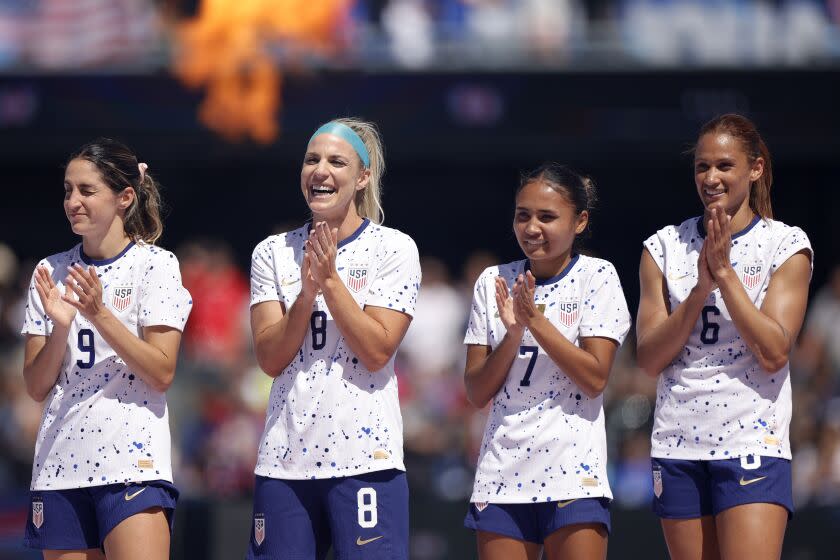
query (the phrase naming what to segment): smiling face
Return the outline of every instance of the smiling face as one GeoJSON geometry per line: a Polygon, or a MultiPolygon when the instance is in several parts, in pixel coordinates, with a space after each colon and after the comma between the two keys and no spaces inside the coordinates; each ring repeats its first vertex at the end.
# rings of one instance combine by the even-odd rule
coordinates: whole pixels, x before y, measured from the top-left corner
{"type": "Polygon", "coordinates": [[[70,161],[65,170],[64,187],[64,209],[73,232],[83,237],[103,239],[110,231],[117,231],[124,235],[122,218],[133,200],[134,192],[130,186],[119,193],[114,192],[104,181],[100,172],[93,163],[85,159],[76,158],[70,161]]]}
{"type": "Polygon", "coordinates": [[[589,213],[585,210],[579,213],[567,197],[550,184],[540,179],[528,183],[517,193],[514,221],[514,231],[518,242],[522,250],[531,262],[532,271],[540,278],[553,276],[559,273],[569,258],[575,238],[586,229],[589,213]]]}
{"type": "Polygon", "coordinates": [[[722,208],[729,215],[734,217],[738,213],[751,213],[749,206],[751,184],[762,176],[765,161],[760,157],[751,161],[739,140],[727,133],[710,132],[700,137],[695,150],[694,167],[696,188],[707,212],[713,207],[722,208]]]}
{"type": "Polygon", "coordinates": [[[349,217],[359,216],[354,203],[357,193],[367,186],[371,172],[363,167],[359,157],[349,143],[337,136],[329,134],[321,134],[312,139],[307,149],[301,172],[301,187],[306,201],[315,219],[340,222],[349,217]]]}

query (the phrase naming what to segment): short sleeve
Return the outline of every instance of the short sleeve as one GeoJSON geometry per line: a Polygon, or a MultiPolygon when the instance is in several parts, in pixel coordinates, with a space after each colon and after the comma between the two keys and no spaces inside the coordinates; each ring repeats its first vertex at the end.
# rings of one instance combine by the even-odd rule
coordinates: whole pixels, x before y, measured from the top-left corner
{"type": "Polygon", "coordinates": [[[273,254],[271,250],[272,244],[266,241],[257,245],[252,255],[250,282],[251,286],[250,306],[267,301],[279,301],[281,300],[277,285],[273,254]]]}
{"type": "Polygon", "coordinates": [[[402,233],[388,243],[377,273],[371,284],[364,305],[393,309],[414,316],[417,296],[421,280],[421,272],[417,247],[413,240],[402,233]]]}
{"type": "Polygon", "coordinates": [[[171,252],[157,249],[153,252],[148,262],[148,267],[140,285],[140,307],[138,323],[141,327],[156,326],[167,326],[183,331],[192,307],[192,300],[190,294],[182,283],[178,260],[171,252]]]}
{"type": "Polygon", "coordinates": [[[583,300],[583,306],[579,333],[579,337],[603,337],[615,340],[621,345],[629,330],[631,318],[618,275],[613,265],[604,261],[596,270],[590,280],[588,291],[583,300]]]}
{"type": "Polygon", "coordinates": [[[45,312],[39,295],[36,288],[35,275],[37,271],[37,267],[44,266],[52,273],[52,268],[47,261],[40,261],[37,266],[31,277],[27,294],[27,301],[24,314],[24,319],[21,334],[27,334],[49,336],[52,330],[52,322],[47,316],[45,312]]]}
{"type": "Polygon", "coordinates": [[[491,342],[489,338],[487,324],[488,305],[487,298],[487,289],[486,284],[488,280],[493,278],[489,269],[480,275],[475,284],[473,299],[471,307],[467,329],[464,340],[464,344],[471,345],[481,345],[490,346],[491,342]]]}
{"type": "Polygon", "coordinates": [[[803,250],[807,250],[809,253],[810,266],[812,275],[814,265],[813,250],[808,237],[802,229],[798,227],[789,227],[781,242],[778,246],[771,262],[771,275],[789,259],[793,255],[803,250]]]}
{"type": "Polygon", "coordinates": [[[665,271],[665,244],[658,231],[643,242],[643,246],[649,253],[661,271],[665,271]]]}

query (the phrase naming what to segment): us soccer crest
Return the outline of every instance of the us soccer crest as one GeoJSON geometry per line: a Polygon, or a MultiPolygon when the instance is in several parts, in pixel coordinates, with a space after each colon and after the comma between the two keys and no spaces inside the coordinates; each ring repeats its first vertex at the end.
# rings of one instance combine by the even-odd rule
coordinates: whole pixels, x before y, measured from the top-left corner
{"type": "Polygon", "coordinates": [[[368,280],[368,270],[366,266],[348,266],[347,281],[348,287],[353,291],[358,293],[367,286],[368,280]]]}
{"type": "Polygon", "coordinates": [[[44,508],[42,500],[34,500],[32,503],[32,521],[33,525],[37,528],[41,528],[44,520],[44,508]]]}
{"type": "Polygon", "coordinates": [[[657,498],[661,497],[663,490],[663,486],[662,475],[661,470],[657,469],[652,471],[653,477],[653,487],[654,493],[657,498]]]}
{"type": "Polygon", "coordinates": [[[579,316],[580,303],[577,301],[561,301],[558,305],[558,319],[564,326],[569,327],[575,324],[579,316]]]}
{"type": "Polygon", "coordinates": [[[261,545],[264,540],[265,536],[265,520],[263,514],[257,514],[254,519],[254,538],[257,545],[261,545]]]}
{"type": "Polygon", "coordinates": [[[762,264],[753,264],[751,265],[744,265],[742,272],[742,279],[743,283],[748,289],[752,289],[759,283],[762,270],[762,264]]]}
{"type": "Polygon", "coordinates": [[[121,312],[129,306],[132,300],[133,290],[133,286],[120,286],[113,289],[112,305],[116,310],[121,312]]]}

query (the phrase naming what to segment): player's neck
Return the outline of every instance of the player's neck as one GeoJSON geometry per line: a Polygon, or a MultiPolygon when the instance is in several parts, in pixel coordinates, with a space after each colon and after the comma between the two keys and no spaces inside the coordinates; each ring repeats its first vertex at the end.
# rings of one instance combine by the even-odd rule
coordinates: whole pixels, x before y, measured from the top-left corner
{"type": "MultiPolygon", "coordinates": [[[[733,235],[741,231],[750,225],[756,214],[749,205],[748,201],[746,201],[735,213],[731,215],[730,230],[733,235]]],[[[711,218],[711,216],[708,209],[704,213],[704,227],[711,218]]]]}
{"type": "Polygon", "coordinates": [[[529,259],[529,268],[531,272],[538,281],[546,280],[559,275],[565,270],[572,258],[572,252],[570,251],[554,259],[543,259],[537,260],[529,259]]]}
{"type": "Polygon", "coordinates": [[[91,235],[83,237],[82,246],[85,255],[91,259],[96,260],[104,260],[112,258],[120,254],[125,248],[131,240],[122,228],[122,224],[119,224],[119,229],[113,228],[101,236],[97,236],[91,235]]]}
{"type": "Polygon", "coordinates": [[[364,220],[354,212],[352,212],[340,218],[326,218],[313,215],[313,224],[322,221],[326,221],[330,229],[338,229],[337,241],[340,242],[354,234],[364,220]]]}

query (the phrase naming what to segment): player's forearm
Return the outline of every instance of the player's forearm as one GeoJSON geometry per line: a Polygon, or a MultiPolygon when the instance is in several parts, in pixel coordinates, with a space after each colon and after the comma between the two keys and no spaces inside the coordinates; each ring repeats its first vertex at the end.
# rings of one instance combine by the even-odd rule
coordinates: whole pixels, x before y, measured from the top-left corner
{"type": "Polygon", "coordinates": [[[610,364],[603,364],[594,356],[585,350],[575,345],[559,332],[556,327],[543,317],[535,319],[529,329],[532,335],[539,345],[559,368],[590,398],[594,398],[601,394],[606,386],[610,370],[610,364]]]}
{"type": "Polygon", "coordinates": [[[23,373],[27,394],[37,402],[42,402],[53,388],[61,372],[61,368],[67,351],[67,341],[69,333],[69,327],[54,326],[52,332],[47,338],[46,343],[30,362],[24,364],[23,373]]]}
{"type": "Polygon", "coordinates": [[[719,288],[731,318],[739,334],[756,357],[763,370],[773,374],[778,371],[788,362],[791,345],[790,336],[780,324],[760,311],[750,299],[737,275],[733,271],[732,275],[726,275],[718,279],[719,288]]]}
{"type": "Polygon", "coordinates": [[[358,304],[342,282],[338,281],[324,282],[322,290],[326,302],[336,326],[349,348],[367,369],[372,372],[378,371],[385,367],[397,349],[399,342],[382,324],[366,313],[358,304]]]}
{"type": "Polygon", "coordinates": [[[497,347],[481,361],[475,364],[468,363],[465,372],[465,381],[466,395],[469,402],[478,408],[482,408],[495,397],[505,383],[511,367],[518,353],[522,335],[508,332],[497,347]]]}
{"type": "Polygon", "coordinates": [[[255,352],[258,363],[263,371],[272,378],[277,377],[289,366],[301,350],[308,330],[312,311],[313,300],[308,300],[299,296],[292,305],[287,313],[281,317],[278,321],[259,332],[254,332],[254,340],[255,352]]]}
{"type": "Polygon", "coordinates": [[[686,299],[670,314],[664,319],[653,325],[643,325],[643,320],[638,323],[637,346],[637,361],[639,366],[650,375],[657,376],[681,353],[701,313],[706,300],[707,294],[695,287],[686,299]]]}
{"type": "Polygon", "coordinates": [[[163,392],[167,390],[174,379],[177,357],[176,355],[169,356],[160,349],[145,341],[133,333],[108,310],[104,309],[102,313],[93,318],[92,322],[99,334],[118,356],[123,360],[130,371],[136,374],[148,385],[156,391],[163,392]]]}

